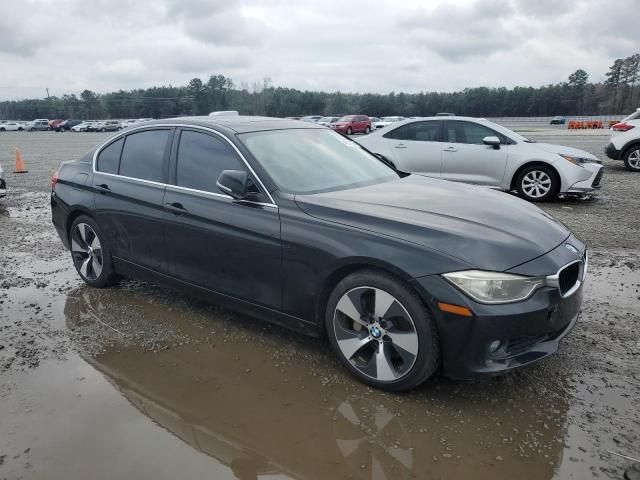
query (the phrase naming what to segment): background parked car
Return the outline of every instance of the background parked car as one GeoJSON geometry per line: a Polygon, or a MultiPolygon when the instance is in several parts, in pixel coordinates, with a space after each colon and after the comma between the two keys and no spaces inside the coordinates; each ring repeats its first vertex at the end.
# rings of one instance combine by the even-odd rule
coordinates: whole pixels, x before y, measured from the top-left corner
{"type": "Polygon", "coordinates": [[[30,123],[28,130],[31,131],[43,131],[50,130],[49,124],[49,120],[47,119],[37,119],[30,123]]]}
{"type": "Polygon", "coordinates": [[[372,152],[381,155],[392,162],[399,170],[459,182],[469,183],[508,191],[517,190],[522,197],[531,201],[543,201],[553,198],[559,193],[571,193],[582,194],[599,189],[602,185],[603,167],[599,159],[590,153],[570,147],[534,142],[506,128],[487,120],[468,117],[428,117],[398,123],[356,141],[372,152]]]}
{"type": "Polygon", "coordinates": [[[72,127],[71,126],[71,131],[74,132],[87,132],[94,122],[95,121],[84,121],[80,123],[72,127]]]}
{"type": "Polygon", "coordinates": [[[101,131],[99,132],[116,131],[121,130],[121,125],[119,120],[107,120],[105,121],[97,122],[93,124],[89,127],[88,131],[101,131]]]}
{"type": "Polygon", "coordinates": [[[0,132],[9,131],[22,131],[25,129],[24,128],[21,123],[13,122],[6,122],[0,124],[0,132]]]}
{"type": "Polygon", "coordinates": [[[50,129],[53,130],[55,130],[59,124],[60,124],[65,121],[62,119],[52,119],[54,120],[49,120],[48,124],[50,129]]]}
{"type": "Polygon", "coordinates": [[[616,160],[623,160],[626,168],[631,171],[640,172],[640,108],[635,114],[631,115],[622,121],[614,126],[609,142],[605,148],[605,152],[609,158],[616,160]]]}
{"type": "Polygon", "coordinates": [[[339,117],[329,116],[325,117],[323,117],[319,120],[315,123],[317,123],[324,126],[329,126],[329,125],[338,121],[339,117]]]}
{"type": "Polygon", "coordinates": [[[356,133],[363,133],[368,134],[371,130],[371,122],[368,116],[364,115],[349,115],[341,117],[334,123],[330,124],[331,128],[340,133],[344,133],[348,135],[356,133]]]}
{"type": "Polygon", "coordinates": [[[394,123],[405,120],[405,117],[399,116],[386,116],[388,117],[383,117],[377,122],[373,123],[373,128],[377,129],[378,128],[383,128],[388,126],[394,123]]]}
{"type": "Polygon", "coordinates": [[[323,117],[319,115],[311,115],[309,116],[303,116],[300,120],[304,121],[309,122],[315,123],[323,117]]]}
{"type": "Polygon", "coordinates": [[[640,107],[636,111],[626,117],[619,122],[611,126],[610,129],[612,135],[615,135],[619,133],[623,133],[628,131],[635,127],[640,127],[640,107]]]}
{"type": "Polygon", "coordinates": [[[1,163],[0,165],[0,198],[2,198],[7,195],[6,194],[6,184],[4,176],[4,172],[1,163]]]}
{"type": "Polygon", "coordinates": [[[55,131],[60,132],[69,131],[73,127],[82,123],[82,121],[81,120],[73,119],[67,119],[60,123],[55,127],[55,131]]]}
{"type": "Polygon", "coordinates": [[[566,121],[565,117],[560,116],[556,116],[552,118],[550,122],[551,125],[564,125],[566,121]]]}
{"type": "Polygon", "coordinates": [[[369,117],[371,122],[372,127],[372,131],[375,127],[374,124],[382,120],[378,117],[369,117]]]}

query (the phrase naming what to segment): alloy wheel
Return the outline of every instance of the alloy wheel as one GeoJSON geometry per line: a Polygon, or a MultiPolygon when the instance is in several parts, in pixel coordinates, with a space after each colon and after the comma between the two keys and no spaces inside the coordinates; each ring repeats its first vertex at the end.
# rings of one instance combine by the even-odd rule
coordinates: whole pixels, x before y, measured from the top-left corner
{"type": "Polygon", "coordinates": [[[552,185],[552,180],[546,172],[539,170],[532,170],[525,175],[522,180],[522,189],[527,196],[538,199],[543,197],[550,192],[552,185]]]}
{"type": "Polygon", "coordinates": [[[384,290],[367,286],[355,288],[347,292],[341,297],[336,306],[333,319],[333,330],[337,344],[343,356],[361,373],[366,376],[382,382],[396,381],[409,373],[417,358],[419,346],[418,334],[413,320],[401,302],[384,290]]]}
{"type": "Polygon", "coordinates": [[[640,170],[640,149],[636,149],[629,154],[628,159],[627,161],[631,168],[635,169],[640,170]]]}
{"type": "Polygon", "coordinates": [[[78,223],[73,229],[71,237],[71,248],[73,260],[76,267],[82,276],[89,280],[95,280],[101,275],[103,267],[103,256],[102,249],[99,238],[93,229],[87,223],[78,223]]]}

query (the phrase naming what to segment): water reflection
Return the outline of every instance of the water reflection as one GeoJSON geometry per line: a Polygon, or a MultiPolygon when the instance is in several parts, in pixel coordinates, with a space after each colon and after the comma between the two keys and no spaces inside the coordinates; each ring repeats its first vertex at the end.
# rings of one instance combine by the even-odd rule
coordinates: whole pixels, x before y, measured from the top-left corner
{"type": "MultiPolygon", "coordinates": [[[[433,382],[407,395],[392,395],[374,391],[352,381],[316,341],[307,353],[288,355],[289,361],[282,361],[282,351],[297,352],[307,347],[280,329],[264,334],[258,323],[233,324],[233,320],[214,318],[217,333],[223,328],[238,328],[243,334],[225,338],[201,328],[192,328],[190,335],[199,335],[202,342],[149,353],[136,346],[117,345],[94,357],[85,356],[138,410],[198,451],[204,452],[230,468],[238,479],[279,478],[314,479],[342,478],[383,479],[427,478],[551,478],[561,461],[567,408],[566,379],[554,371],[552,379],[543,368],[485,383],[433,382]]],[[[98,290],[82,287],[69,294],[64,311],[68,328],[81,329],[94,321],[111,322],[115,303],[126,309],[132,317],[184,323],[186,329],[201,314],[200,307],[167,299],[150,302],[120,290],[98,290]]]]}

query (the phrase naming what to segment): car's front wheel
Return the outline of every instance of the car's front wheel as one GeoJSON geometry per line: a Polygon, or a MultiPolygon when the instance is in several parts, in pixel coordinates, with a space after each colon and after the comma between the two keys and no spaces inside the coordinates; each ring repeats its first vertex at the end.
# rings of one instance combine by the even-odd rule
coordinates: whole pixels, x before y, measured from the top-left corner
{"type": "Polygon", "coordinates": [[[558,193],[559,187],[559,182],[555,173],[550,168],[540,165],[534,165],[526,168],[520,172],[517,181],[517,188],[519,195],[528,200],[534,202],[540,202],[548,200],[554,197],[558,193]]]}
{"type": "Polygon", "coordinates": [[[413,388],[422,383],[434,373],[439,365],[440,353],[438,339],[434,321],[416,293],[391,275],[373,270],[362,270],[347,276],[335,288],[329,298],[325,320],[327,335],[334,350],[345,367],[359,380],[374,387],[390,391],[401,391],[413,388]]]}
{"type": "Polygon", "coordinates": [[[113,269],[110,251],[96,222],[88,216],[80,215],[73,223],[70,232],[71,253],[75,268],[86,283],[94,287],[101,288],[112,285],[118,281],[118,277],[113,269]]]}
{"type": "Polygon", "coordinates": [[[640,172],[640,146],[635,146],[630,149],[626,154],[624,159],[624,163],[627,169],[631,171],[640,172]]]}
{"type": "Polygon", "coordinates": [[[348,127],[346,131],[347,136],[348,135],[352,135],[353,131],[351,127],[348,127]]]}

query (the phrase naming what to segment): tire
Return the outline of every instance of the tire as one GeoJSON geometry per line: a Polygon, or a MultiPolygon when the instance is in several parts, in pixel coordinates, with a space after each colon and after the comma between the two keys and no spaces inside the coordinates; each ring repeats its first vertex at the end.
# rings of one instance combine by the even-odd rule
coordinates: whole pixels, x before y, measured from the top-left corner
{"type": "Polygon", "coordinates": [[[351,127],[348,127],[346,131],[347,136],[348,135],[352,135],[353,133],[353,131],[351,127]]]}
{"type": "Polygon", "coordinates": [[[101,128],[101,130],[100,131],[104,133],[105,132],[107,131],[106,128],[101,128]]]}
{"type": "Polygon", "coordinates": [[[369,134],[371,130],[371,129],[368,125],[365,129],[364,133],[367,134],[369,134]]]}
{"type": "Polygon", "coordinates": [[[20,128],[19,126],[18,131],[22,131],[25,129],[21,127],[20,128]]]}
{"type": "Polygon", "coordinates": [[[635,172],[640,172],[640,145],[632,147],[625,155],[624,160],[625,167],[629,170],[635,172]]]}
{"type": "Polygon", "coordinates": [[[3,127],[1,128],[0,129],[1,132],[5,132],[7,130],[3,127]]]}
{"type": "Polygon", "coordinates": [[[33,127],[32,126],[29,130],[30,132],[34,132],[36,129],[33,127]]]}
{"type": "Polygon", "coordinates": [[[373,387],[389,391],[402,391],[411,389],[421,384],[434,374],[440,364],[440,349],[435,323],[417,294],[393,276],[376,270],[363,269],[349,275],[338,283],[329,297],[325,317],[325,329],[333,349],[346,369],[358,380],[373,387]],[[398,346],[398,341],[402,342],[403,349],[398,346]],[[376,321],[373,314],[380,315],[376,321]],[[370,317],[362,320],[363,315],[370,317]]]}
{"type": "Polygon", "coordinates": [[[119,276],[114,272],[110,251],[103,235],[97,224],[92,218],[81,214],[73,223],[70,230],[71,255],[76,270],[84,282],[93,287],[100,288],[111,286],[119,281],[119,276]]]}
{"type": "Polygon", "coordinates": [[[518,176],[516,184],[519,195],[526,200],[533,202],[541,202],[549,200],[555,197],[559,190],[559,181],[556,173],[551,168],[540,165],[533,165],[523,169],[518,176]]]}

